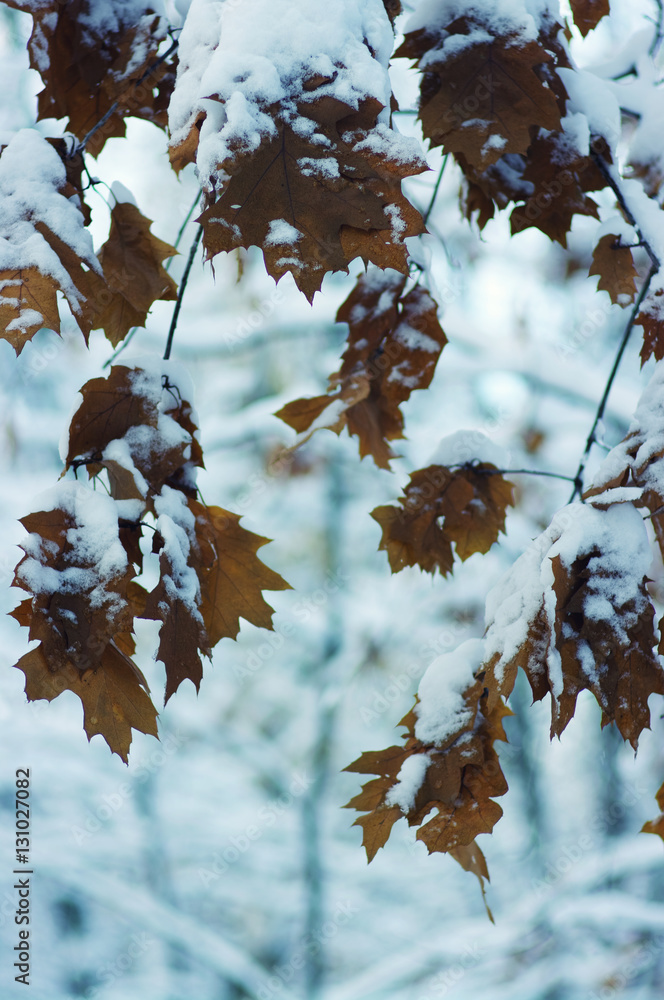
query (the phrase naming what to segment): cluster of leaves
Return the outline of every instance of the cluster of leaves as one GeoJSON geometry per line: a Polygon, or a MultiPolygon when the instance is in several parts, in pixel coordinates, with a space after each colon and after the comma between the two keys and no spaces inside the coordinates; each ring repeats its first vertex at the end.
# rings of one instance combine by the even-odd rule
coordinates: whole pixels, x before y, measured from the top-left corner
{"type": "MultiPolygon", "coordinates": [[[[126,116],[135,115],[164,128],[170,111],[170,161],[175,172],[195,163],[206,201],[198,221],[207,259],[239,247],[261,247],[268,273],[278,280],[288,271],[310,301],[328,272],[343,271],[358,257],[368,267],[336,315],[349,329],[347,348],[325,394],[287,404],[278,414],[305,441],[320,427],[358,436],[360,453],[387,470],[405,426],[401,407],[415,390],[428,388],[446,340],[432,295],[410,273],[406,239],[424,232],[424,221],[400,190],[402,181],[427,169],[420,149],[394,130],[385,55],[365,30],[363,5],[344,8],[358,17],[323,51],[279,62],[290,51],[289,20],[273,23],[275,56],[266,80],[251,81],[252,66],[225,71],[228,41],[243,14],[230,4],[208,4],[205,18],[184,25],[177,57],[164,19],[142,1],[8,2],[33,16],[30,62],[43,78],[37,116],[67,118],[70,136],[50,140],[24,129],[0,152],[0,334],[19,353],[42,326],[60,332],[59,293],[66,300],[85,338],[100,328],[115,347],[146,319],[153,302],[181,296],[163,264],[177,251],[150,233],[151,224],[130,201],[115,200],[108,239],[95,255],[89,231],[91,213],[84,199],[85,153],[98,154],[109,136],[124,136],[126,116]]],[[[255,555],[266,539],[243,530],[236,515],[200,502],[194,473],[204,465],[188,388],[172,366],[114,367],[107,378],[88,381],[71,425],[66,469],[107,483],[108,495],[70,478],[56,487],[41,510],[22,519],[29,536],[13,582],[31,595],[13,613],[39,645],[21,659],[28,697],[53,699],[64,689],[79,694],[88,738],[99,732],[125,760],[133,728],[156,736],[156,715],[144,676],[133,659],[135,618],[161,621],[158,657],[166,667],[166,700],[188,678],[199,689],[204,658],[222,637],[236,637],[240,618],[270,628],[272,613],[261,592],[288,586],[255,555]],[[159,580],[149,593],[137,581],[148,555],[158,556],[159,580]],[[150,554],[140,542],[147,524],[154,534],[150,554]]],[[[425,676],[415,708],[404,718],[405,745],[365,754],[348,769],[375,776],[353,800],[370,860],[403,815],[431,851],[446,851],[482,881],[489,875],[475,837],[490,832],[502,813],[495,800],[508,789],[495,750],[519,666],[527,674],[535,699],[551,696],[553,735],[565,730],[582,689],[594,693],[605,724],[613,722],[633,747],[649,721],[648,696],[664,691],[647,571],[650,549],[640,510],[646,507],[664,553],[664,428],[660,428],[661,375],[657,372],[624,442],[610,454],[590,490],[555,518],[489,598],[486,638],[465,643],[425,676]],[[435,684],[454,678],[453,701],[442,711],[435,684]]],[[[644,332],[643,360],[664,358],[664,292],[657,254],[618,185],[614,136],[585,113],[564,30],[546,7],[537,17],[515,5],[439,3],[422,5],[426,19],[408,31],[396,55],[414,60],[421,73],[419,117],[426,141],[454,158],[463,175],[462,210],[483,228],[498,210],[509,208],[513,234],[533,226],[564,247],[575,216],[600,217],[594,191],[613,190],[622,214],[600,227],[590,272],[615,305],[630,306],[644,332]],[[652,267],[638,294],[633,245],[644,246],[652,267]]],[[[447,576],[458,559],[489,551],[503,529],[514,490],[495,465],[479,457],[457,464],[440,462],[414,472],[399,502],[373,510],[393,572],[412,565],[447,576]]],[[[607,0],[571,0],[572,19],[584,37],[609,11],[607,0]]],[[[655,163],[631,161],[648,211],[662,184],[655,163]]],[[[367,14],[388,37],[400,4],[385,1],[367,14]]],[[[315,29],[307,0],[293,0],[287,13],[315,29]]],[[[646,828],[664,835],[662,817],[646,828]]]]}
{"type": "Polygon", "coordinates": [[[16,664],[25,673],[27,698],[51,700],[64,690],[73,690],[83,702],[85,730],[89,738],[100,732],[113,750],[126,760],[133,728],[156,736],[156,714],[145,678],[133,659],[135,617],[161,621],[158,657],[166,666],[166,702],[186,678],[198,689],[202,678],[201,656],[208,656],[222,637],[236,638],[241,617],[260,627],[271,628],[272,611],[261,591],[284,589],[289,585],[257,558],[256,551],[269,540],[241,528],[237,515],[218,507],[204,505],[197,497],[195,469],[204,466],[192,406],[179,387],[183,380],[168,362],[153,370],[115,365],[107,378],[93,379],[81,388],[82,402],[71,421],[65,471],[85,467],[94,485],[105,472],[109,495],[77,481],[65,481],[50,493],[48,507],[21,519],[29,538],[21,545],[26,553],[16,569],[14,585],[32,593],[13,613],[18,622],[29,627],[29,638],[41,642],[16,664]],[[135,579],[143,571],[144,553],[140,544],[147,517],[153,519],[151,553],[159,556],[159,581],[149,593],[135,579]]]}
{"type": "MultiPolygon", "coordinates": [[[[464,661],[467,674],[454,720],[432,734],[425,721],[431,711],[424,698],[437,664],[427,670],[416,705],[404,720],[406,746],[364,753],[348,770],[377,775],[348,805],[366,814],[359,819],[369,860],[386,841],[394,822],[403,815],[430,851],[447,851],[482,880],[487,868],[475,837],[490,832],[502,812],[493,799],[507,790],[493,744],[504,737],[501,721],[520,666],[526,673],[536,700],[551,695],[552,735],[560,735],[574,714],[578,692],[590,689],[601,707],[603,725],[613,722],[635,749],[642,730],[649,725],[648,696],[664,691],[654,607],[647,589],[650,548],[639,508],[647,506],[661,548],[664,493],[661,464],[661,375],[656,375],[625,441],[609,456],[598,479],[579,502],[562,511],[522,557],[487,601],[487,631],[478,652],[477,640],[462,644],[446,662],[448,685],[464,661]]],[[[513,234],[533,225],[564,247],[575,214],[599,217],[597,204],[588,194],[609,187],[616,192],[623,216],[601,229],[589,274],[599,276],[598,288],[623,307],[635,302],[638,276],[631,245],[644,245],[653,265],[640,293],[641,311],[629,321],[644,326],[643,359],[664,357],[663,290],[658,286],[645,297],[659,262],[619,189],[612,168],[611,142],[618,137],[590,133],[585,150],[573,134],[576,106],[567,92],[574,73],[559,25],[544,15],[535,38],[529,25],[501,23],[489,4],[446,19],[443,13],[407,34],[397,54],[415,60],[421,71],[419,119],[429,144],[453,155],[463,174],[462,210],[483,228],[499,209],[510,207],[513,234]]],[[[431,466],[413,473],[398,506],[386,505],[374,511],[393,573],[413,565],[446,575],[453,569],[452,541],[460,559],[488,550],[502,529],[512,490],[493,465],[471,463],[461,467],[431,466]]],[[[574,21],[584,37],[609,11],[608,2],[579,1],[571,4],[574,21]]],[[[664,834],[663,817],[643,829],[664,834]]]]}

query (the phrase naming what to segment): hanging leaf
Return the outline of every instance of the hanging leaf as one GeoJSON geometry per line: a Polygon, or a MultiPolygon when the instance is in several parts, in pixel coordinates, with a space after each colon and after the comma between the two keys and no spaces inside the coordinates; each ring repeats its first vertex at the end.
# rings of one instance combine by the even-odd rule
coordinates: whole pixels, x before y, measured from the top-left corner
{"type": "Polygon", "coordinates": [[[111,212],[111,226],[109,238],[97,254],[104,275],[103,279],[94,274],[90,276],[87,299],[83,307],[86,322],[91,329],[103,328],[106,336],[115,348],[133,327],[144,327],[151,305],[157,300],[177,300],[177,285],[162,266],[162,261],[177,254],[176,250],[150,233],[151,221],[143,216],[135,206],[128,202],[118,202],[111,212]]]}
{"type": "Polygon", "coordinates": [[[636,285],[635,280],[638,276],[630,247],[621,245],[620,237],[613,234],[605,234],[598,243],[593,253],[593,261],[588,275],[599,275],[598,290],[608,292],[613,304],[625,305],[634,301],[636,294],[636,285]]]}
{"type": "Polygon", "coordinates": [[[433,464],[412,474],[399,506],[387,505],[376,508],[371,515],[380,525],[383,532],[379,549],[387,551],[392,572],[398,572],[408,566],[418,565],[424,570],[433,574],[437,569],[444,577],[452,571],[454,559],[452,543],[458,557],[463,561],[476,552],[487,553],[505,527],[506,508],[513,504],[513,487],[490,462],[453,469],[433,464]]]}
{"type": "Polygon", "coordinates": [[[337,321],[349,323],[349,336],[340,371],[330,378],[330,390],[327,395],[293,401],[275,414],[303,436],[297,445],[303,444],[317,429],[325,427],[339,434],[344,427],[359,438],[360,456],[371,455],[379,467],[388,468],[393,454],[387,441],[403,437],[403,417],[400,408],[414,390],[428,387],[433,377],[438,359],[447,339],[438,322],[436,304],[427,291],[418,285],[404,296],[405,277],[392,271],[381,274],[373,270],[359,278],[354,289],[338,311],[337,321]]]}

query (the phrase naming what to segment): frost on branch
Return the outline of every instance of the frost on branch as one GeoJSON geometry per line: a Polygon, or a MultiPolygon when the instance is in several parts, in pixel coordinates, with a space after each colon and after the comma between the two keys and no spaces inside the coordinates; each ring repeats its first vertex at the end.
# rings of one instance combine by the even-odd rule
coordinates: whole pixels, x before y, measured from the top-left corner
{"type": "Polygon", "coordinates": [[[200,218],[208,258],[237,247],[261,246],[268,272],[278,280],[288,270],[311,301],[327,271],[345,270],[354,258],[406,272],[406,238],[423,232],[421,217],[401,194],[401,179],[427,169],[416,143],[396,133],[390,122],[391,92],[387,68],[393,45],[392,27],[381,0],[342,0],[332,7],[323,0],[248,0],[240,5],[193,0],[180,39],[180,67],[169,111],[172,165],[178,170],[195,160],[208,205],[200,218]]]}
{"type": "Polygon", "coordinates": [[[353,291],[338,310],[337,320],[349,325],[348,345],[343,355],[341,370],[330,377],[330,388],[326,395],[292,401],[275,414],[301,435],[298,445],[309,439],[317,429],[327,428],[339,434],[344,427],[359,438],[360,457],[371,454],[378,467],[388,468],[393,453],[387,442],[403,437],[404,420],[400,408],[414,390],[428,387],[433,377],[438,359],[447,339],[438,321],[436,304],[427,291],[418,285],[405,294],[406,276],[390,271],[371,270],[360,276],[353,291]]]}
{"type": "Polygon", "coordinates": [[[131,115],[151,121],[162,127],[166,127],[166,111],[174,80],[174,63],[164,62],[139,84],[146,71],[156,62],[159,46],[167,36],[167,20],[158,13],[161,3],[146,4],[141,0],[74,0],[7,0],[9,6],[30,13],[34,18],[33,31],[28,45],[31,67],[40,74],[45,87],[38,96],[38,118],[68,118],[67,129],[81,141],[117,101],[119,108],[88,141],[87,148],[95,157],[100,152],[107,138],[125,135],[124,116],[131,115]]]}
{"type": "Polygon", "coordinates": [[[188,377],[172,362],[151,362],[138,366],[113,366],[108,377],[90,380],[81,391],[82,401],[71,422],[65,470],[86,468],[91,479],[107,473],[109,495],[75,481],[63,482],[47,496],[45,509],[22,519],[29,536],[23,547],[26,554],[17,567],[13,584],[32,594],[12,614],[40,644],[16,664],[25,673],[27,698],[51,700],[67,688],[82,699],[87,737],[101,732],[113,751],[126,760],[133,728],[156,736],[156,716],[143,675],[131,658],[134,652],[133,628],[136,617],[162,621],[157,655],[166,667],[166,701],[186,678],[199,688],[202,676],[202,660],[223,637],[237,637],[240,616],[258,626],[271,628],[272,610],[262,596],[262,589],[279,590],[288,586],[279,575],[260,562],[255,552],[269,540],[241,528],[238,516],[217,507],[207,507],[197,500],[196,471],[203,463],[188,377]],[[160,580],[149,594],[135,579],[145,560],[140,541],[149,516],[154,518],[152,554],[159,553],[160,580]]]}
{"type": "Polygon", "coordinates": [[[86,337],[90,330],[83,307],[92,275],[103,286],[100,266],[94,253],[91,237],[85,228],[85,219],[72,197],[76,193],[68,179],[65,167],[55,147],[34,130],[24,129],[15,135],[0,155],[0,337],[9,341],[18,354],[39,329],[46,326],[60,333],[60,321],[56,292],[63,293],[79,326],[86,337]]]}

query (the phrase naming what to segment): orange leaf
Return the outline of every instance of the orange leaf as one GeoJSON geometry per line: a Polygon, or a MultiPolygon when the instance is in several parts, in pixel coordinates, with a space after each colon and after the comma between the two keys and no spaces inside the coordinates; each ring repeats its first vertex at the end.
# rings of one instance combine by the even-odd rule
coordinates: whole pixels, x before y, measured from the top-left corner
{"type": "Polygon", "coordinates": [[[82,701],[84,712],[84,728],[89,740],[96,734],[102,735],[113,752],[118,754],[126,764],[132,737],[132,729],[157,737],[156,711],[149,697],[126,658],[113,643],[106,647],[100,665],[82,673],[70,664],[52,672],[40,645],[23,656],[16,666],[24,672],[26,679],[25,691],[29,701],[44,699],[51,701],[64,690],[72,690],[82,701]]]}

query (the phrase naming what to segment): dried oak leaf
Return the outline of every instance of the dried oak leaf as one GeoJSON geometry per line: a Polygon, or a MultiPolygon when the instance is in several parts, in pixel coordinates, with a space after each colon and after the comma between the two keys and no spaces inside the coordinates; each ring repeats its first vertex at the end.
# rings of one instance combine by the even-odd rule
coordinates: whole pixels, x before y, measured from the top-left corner
{"type": "Polygon", "coordinates": [[[108,377],[89,380],[80,390],[83,400],[71,421],[69,433],[69,444],[66,462],[66,470],[78,459],[93,459],[98,462],[106,446],[115,440],[124,438],[129,428],[146,426],[156,428],[158,423],[158,403],[153,394],[141,392],[141,370],[120,365],[112,366],[108,377]]]}
{"type": "Polygon", "coordinates": [[[590,31],[596,27],[599,22],[604,16],[608,16],[610,12],[609,0],[570,0],[570,4],[574,21],[581,34],[585,37],[590,31]]]}
{"type": "Polygon", "coordinates": [[[16,666],[24,672],[26,679],[25,692],[29,701],[44,699],[51,701],[65,690],[72,690],[82,701],[84,712],[84,728],[89,740],[95,735],[102,735],[111,749],[126,763],[132,738],[132,729],[157,737],[157,712],[126,656],[111,642],[104,651],[99,665],[82,673],[69,663],[55,671],[51,670],[41,645],[21,657],[16,666]]]}
{"type": "Polygon", "coordinates": [[[417,286],[404,296],[405,277],[391,270],[381,274],[371,271],[359,278],[357,284],[337,313],[337,321],[349,323],[349,336],[340,371],[330,378],[330,390],[327,395],[293,401],[275,414],[301,434],[307,434],[298,443],[308,439],[315,430],[324,427],[339,434],[344,427],[359,438],[360,457],[370,454],[379,467],[388,468],[393,454],[387,442],[403,437],[403,417],[400,408],[414,390],[426,388],[431,383],[439,356],[447,340],[437,318],[437,305],[426,290],[417,286]]]}
{"type": "MultiPolygon", "coordinates": [[[[535,137],[529,149],[522,177],[531,190],[523,204],[517,204],[512,211],[510,219],[512,233],[516,234],[530,227],[536,227],[551,239],[566,247],[568,234],[575,214],[599,218],[597,203],[586,192],[600,190],[606,186],[605,179],[591,156],[581,155],[576,151],[574,144],[564,132],[555,132],[535,137]]],[[[593,148],[608,155],[608,151],[598,140],[593,142],[593,148]]]]}
{"type": "Polygon", "coordinates": [[[664,356],[664,289],[658,288],[648,296],[641,310],[634,321],[643,328],[643,344],[640,355],[642,366],[650,357],[654,356],[656,361],[660,361],[664,356]]]}
{"type": "Polygon", "coordinates": [[[243,619],[258,627],[271,629],[273,610],[263,598],[262,591],[292,589],[281,576],[261,562],[256,553],[269,539],[249,531],[240,525],[240,516],[216,506],[207,507],[190,498],[189,507],[197,521],[195,529],[199,553],[197,568],[201,591],[201,612],[211,647],[215,646],[222,637],[236,638],[239,628],[239,618],[243,619]]]}
{"type": "Polygon", "coordinates": [[[397,572],[408,566],[418,565],[424,570],[433,574],[437,570],[445,576],[452,571],[454,559],[452,543],[459,558],[465,560],[475,553],[486,553],[504,529],[507,505],[513,505],[513,487],[489,462],[452,470],[443,466],[433,465],[415,472],[399,501],[400,507],[386,505],[376,508],[371,515],[380,525],[383,533],[379,549],[387,551],[392,572],[397,572]]]}
{"type": "Polygon", "coordinates": [[[480,833],[490,832],[502,813],[500,806],[492,799],[505,793],[507,787],[493,744],[497,740],[506,740],[502,720],[510,712],[501,699],[488,711],[488,693],[484,688],[483,674],[479,674],[463,694],[470,711],[464,714],[460,726],[439,746],[424,743],[415,736],[417,708],[399,723],[407,728],[405,747],[394,746],[382,751],[365,753],[344,770],[377,775],[345,807],[368,813],[354,821],[363,828],[363,841],[369,862],[386,842],[394,822],[404,815],[411,826],[421,826],[416,838],[425,843],[429,851],[449,852],[466,869],[476,874],[483,889],[483,879],[488,877],[485,860],[473,840],[480,833]],[[415,754],[427,755],[422,782],[408,809],[397,804],[393,797],[404,762],[415,754]],[[434,808],[437,814],[422,825],[434,808]]]}
{"type": "MultiPolygon", "coordinates": [[[[97,500],[93,492],[82,489],[80,500],[66,509],[56,508],[27,515],[20,520],[29,534],[28,540],[21,545],[25,553],[15,570],[13,585],[32,592],[29,639],[41,640],[43,653],[51,669],[64,669],[68,664],[82,671],[97,665],[107,645],[117,633],[131,631],[133,616],[127,598],[127,589],[135,574],[119,547],[107,558],[103,567],[99,566],[99,553],[90,542],[98,521],[98,516],[86,524],[86,512],[97,500]]],[[[105,506],[107,498],[101,497],[98,501],[105,506]]]]}
{"type": "Polygon", "coordinates": [[[158,586],[148,595],[145,610],[140,616],[162,620],[158,657],[167,666],[166,702],[185,678],[191,679],[198,691],[202,677],[201,654],[209,656],[212,648],[224,637],[236,638],[242,617],[258,627],[271,629],[273,610],[263,598],[262,590],[290,589],[286,582],[257,558],[256,551],[269,540],[240,527],[239,516],[217,507],[208,507],[178,491],[166,488],[156,500],[157,526],[164,543],[160,551],[161,578],[158,586]]]}
{"type": "Polygon", "coordinates": [[[591,690],[602,710],[602,726],[614,721],[621,734],[636,749],[639,735],[650,723],[648,699],[652,693],[664,693],[664,673],[655,652],[654,613],[644,573],[647,556],[645,531],[640,513],[627,503],[596,504],[580,503],[563,510],[520,558],[494,597],[485,640],[487,651],[487,678],[514,678],[518,666],[524,668],[536,701],[551,693],[552,718],[551,735],[559,737],[573,716],[579,691],[591,690]],[[626,548],[621,535],[631,530],[634,545],[626,548]],[[512,637],[505,648],[505,636],[523,635],[518,643],[512,637]],[[533,600],[533,587],[541,588],[541,597],[533,600]],[[645,536],[637,543],[637,532],[645,536]],[[576,557],[568,545],[575,545],[576,557]]]}
{"type": "Polygon", "coordinates": [[[517,36],[494,36],[487,41],[485,26],[470,17],[460,17],[445,27],[445,45],[438,32],[421,29],[407,34],[396,55],[408,57],[423,65],[419,114],[424,134],[433,146],[443,146],[445,151],[463,155],[473,167],[485,168],[506,154],[525,153],[530,145],[532,128],[539,127],[550,130],[559,128],[561,116],[555,94],[543,81],[536,70],[553,57],[535,41],[524,42],[517,36]]]}
{"type": "Polygon", "coordinates": [[[34,18],[32,34],[28,44],[31,65],[42,77],[44,88],[38,96],[38,119],[68,117],[68,130],[81,139],[109,112],[117,100],[119,106],[104,124],[87,142],[88,152],[97,157],[107,138],[125,135],[125,116],[131,115],[149,120],[162,127],[166,126],[166,108],[174,82],[174,61],[163,62],[139,82],[157,60],[158,47],[167,36],[167,22],[147,3],[140,12],[135,4],[115,3],[107,6],[102,17],[94,0],[71,0],[53,5],[35,3],[30,0],[8,0],[9,6],[29,12],[34,18]]]}
{"type": "Polygon", "coordinates": [[[85,228],[85,219],[76,202],[75,192],[56,148],[34,130],[24,128],[3,148],[0,162],[0,337],[10,342],[18,354],[39,329],[46,326],[60,333],[60,321],[56,293],[62,292],[86,340],[89,333],[81,308],[86,295],[90,276],[101,275],[101,268],[95,256],[90,235],[85,228]],[[34,204],[21,193],[28,190],[36,191],[34,204]],[[22,178],[22,187],[16,187],[18,177],[22,178]]]}
{"type": "Polygon", "coordinates": [[[651,833],[660,836],[664,841],[664,784],[662,784],[656,795],[656,800],[660,810],[660,814],[655,820],[647,821],[641,829],[641,832],[651,833]]]}
{"type": "MultiPolygon", "coordinates": [[[[274,134],[264,137],[257,151],[237,153],[216,168],[230,177],[216,198],[214,192],[208,196],[208,206],[199,219],[204,231],[203,241],[208,260],[220,252],[254,245],[262,248],[268,272],[278,281],[288,270],[310,302],[328,271],[346,270],[355,256],[382,267],[392,267],[407,273],[407,252],[404,240],[425,231],[422,219],[401,194],[401,179],[427,169],[423,161],[390,159],[372,142],[382,105],[372,97],[363,100],[358,110],[328,95],[301,104],[297,110],[307,129],[284,119],[278,104],[265,109],[276,124],[274,134]]],[[[171,153],[180,163],[181,147],[171,153]]],[[[199,134],[194,126],[190,134],[199,134]]]]}
{"type": "Polygon", "coordinates": [[[633,302],[636,294],[636,285],[635,280],[639,276],[634,264],[632,252],[630,247],[621,245],[620,237],[613,234],[605,234],[599,241],[593,252],[593,260],[588,276],[599,275],[598,290],[607,291],[613,304],[625,305],[633,302]]]}
{"type": "Polygon", "coordinates": [[[97,254],[104,276],[90,275],[83,311],[90,329],[103,328],[107,337],[114,347],[124,338],[132,327],[145,325],[148,313],[155,300],[177,300],[177,286],[162,265],[163,261],[178,253],[173,247],[153,235],[150,231],[152,222],[141,214],[136,206],[127,202],[120,202],[111,210],[111,225],[109,237],[97,254]]]}
{"type": "Polygon", "coordinates": [[[60,333],[60,320],[56,294],[56,287],[50,277],[45,275],[35,267],[28,268],[10,269],[0,272],[0,336],[11,344],[18,355],[29,340],[44,326],[60,333]]]}

